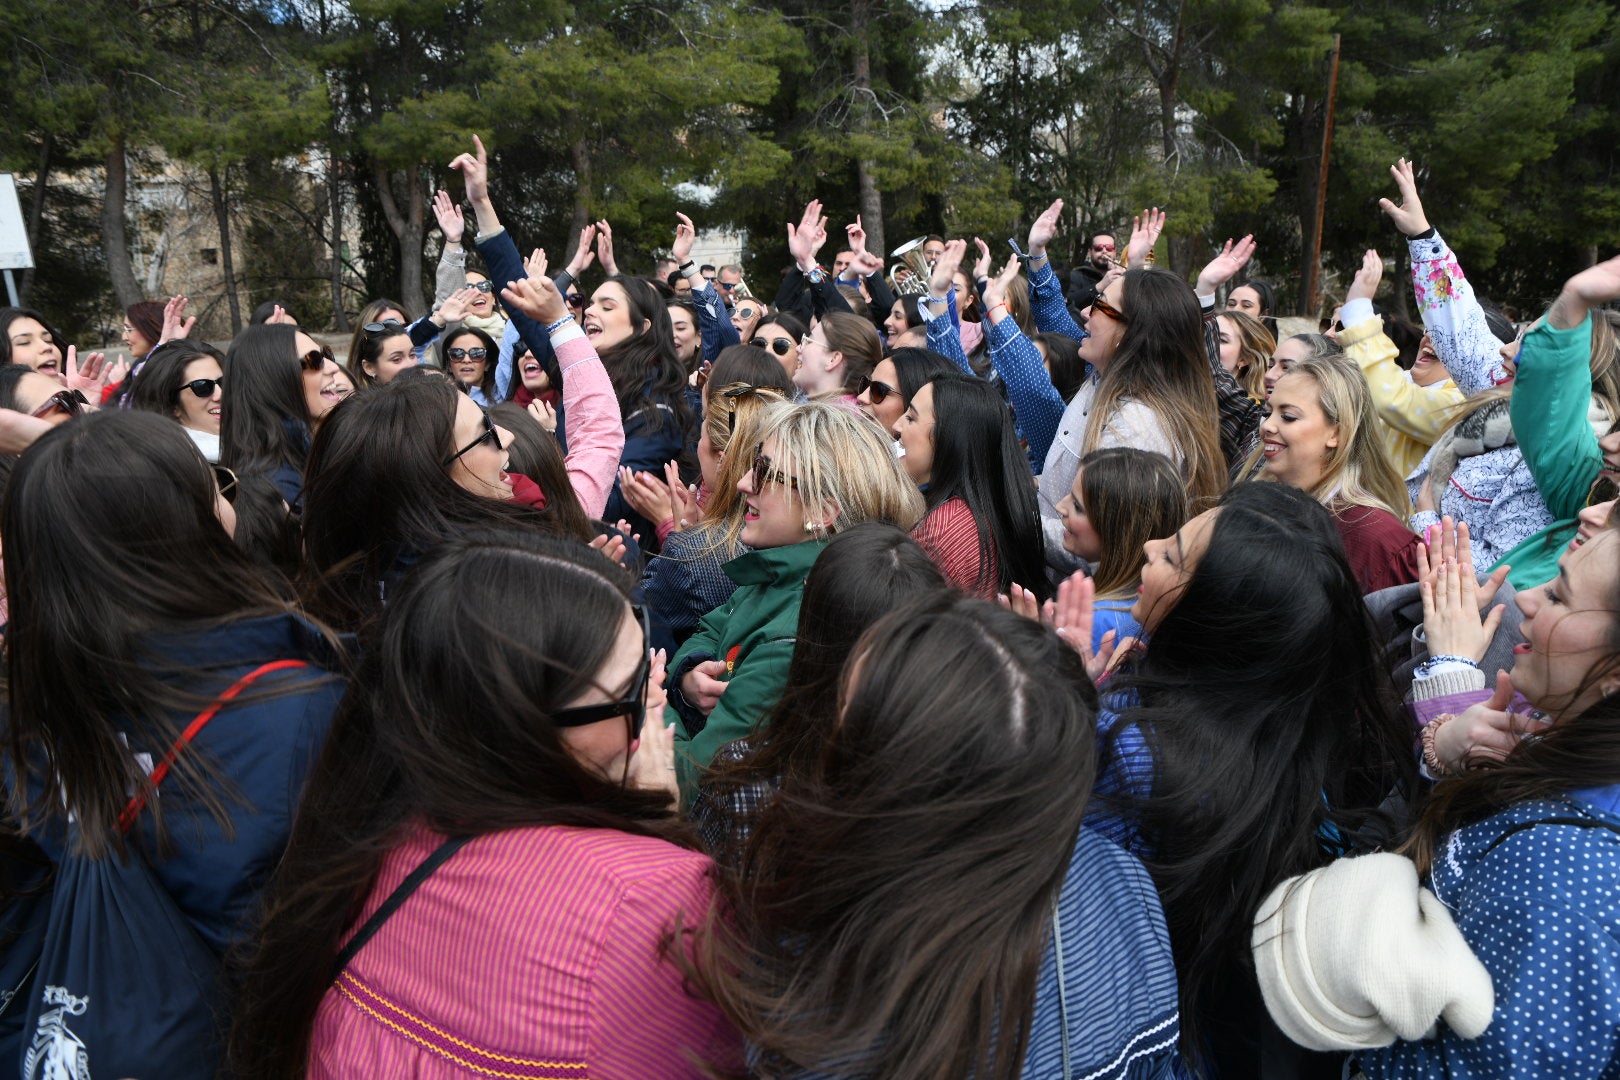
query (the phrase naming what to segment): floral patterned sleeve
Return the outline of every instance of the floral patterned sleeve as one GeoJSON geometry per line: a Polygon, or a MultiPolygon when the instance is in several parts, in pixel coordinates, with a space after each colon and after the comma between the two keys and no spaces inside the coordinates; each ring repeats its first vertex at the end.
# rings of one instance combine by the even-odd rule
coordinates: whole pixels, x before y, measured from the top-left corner
{"type": "Polygon", "coordinates": [[[1455,256],[1437,232],[1426,237],[1409,239],[1415,300],[1438,357],[1465,397],[1507,381],[1508,376],[1501,366],[1500,350],[1502,343],[1490,332],[1484,313],[1455,256]]]}

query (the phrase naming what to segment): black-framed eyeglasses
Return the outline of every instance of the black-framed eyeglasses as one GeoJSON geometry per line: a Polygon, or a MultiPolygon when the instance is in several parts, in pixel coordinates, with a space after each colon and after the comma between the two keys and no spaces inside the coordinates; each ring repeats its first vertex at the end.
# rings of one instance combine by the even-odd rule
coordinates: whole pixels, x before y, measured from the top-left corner
{"type": "Polygon", "coordinates": [[[85,406],[88,405],[88,400],[81,391],[73,389],[59,391],[53,394],[31,412],[30,416],[37,418],[43,417],[56,410],[60,410],[70,417],[77,417],[81,415],[85,406]]]}
{"type": "Polygon", "coordinates": [[[449,467],[467,453],[486,442],[491,442],[497,451],[504,450],[497,429],[488,413],[482,413],[484,431],[476,439],[444,460],[443,467],[449,467]]]}
{"type": "Polygon", "coordinates": [[[404,324],[397,320],[390,319],[384,321],[365,324],[363,330],[367,336],[374,337],[389,336],[403,332],[404,324]]]}
{"type": "Polygon", "coordinates": [[[487,348],[481,346],[469,348],[452,348],[447,350],[446,354],[449,359],[457,360],[465,358],[478,359],[485,359],[488,354],[487,348]]]}
{"type": "Polygon", "coordinates": [[[869,377],[863,376],[860,381],[857,395],[864,393],[869,394],[872,404],[881,404],[889,395],[899,393],[895,388],[885,383],[873,380],[869,377]]]}
{"type": "Polygon", "coordinates": [[[640,661],[629,688],[627,697],[611,702],[554,710],[551,715],[551,722],[558,727],[578,727],[622,716],[629,722],[631,740],[639,737],[644,722],[646,707],[646,689],[651,662],[650,649],[650,623],[645,609],[638,605],[632,605],[631,610],[641,625],[643,637],[640,661]]]}
{"type": "Polygon", "coordinates": [[[300,358],[300,363],[302,368],[309,371],[321,371],[327,361],[335,361],[335,356],[330,347],[323,344],[316,350],[305,353],[300,358]]]}
{"type": "Polygon", "coordinates": [[[772,338],[768,340],[762,336],[753,337],[749,344],[755,347],[768,348],[779,357],[787,356],[794,344],[791,338],[785,336],[772,338]]]}
{"type": "Polygon", "coordinates": [[[1124,325],[1128,325],[1129,320],[1120,310],[1107,303],[1100,295],[1092,301],[1091,307],[1092,313],[1100,313],[1124,325]]]}
{"type": "Polygon", "coordinates": [[[217,387],[222,387],[224,380],[220,379],[199,379],[190,381],[182,385],[181,390],[189,390],[197,397],[201,399],[207,399],[212,397],[217,387]]]}
{"type": "Polygon", "coordinates": [[[773,467],[772,459],[763,453],[763,443],[756,446],[752,467],[752,486],[756,494],[762,491],[767,482],[797,490],[799,485],[798,479],[773,467]]]}
{"type": "Polygon", "coordinates": [[[238,489],[238,478],[232,470],[222,465],[214,464],[211,468],[220,496],[228,503],[234,504],[238,489]]]}
{"type": "Polygon", "coordinates": [[[493,290],[494,286],[492,282],[487,280],[467,283],[466,287],[474,289],[482,293],[489,293],[493,290]]]}

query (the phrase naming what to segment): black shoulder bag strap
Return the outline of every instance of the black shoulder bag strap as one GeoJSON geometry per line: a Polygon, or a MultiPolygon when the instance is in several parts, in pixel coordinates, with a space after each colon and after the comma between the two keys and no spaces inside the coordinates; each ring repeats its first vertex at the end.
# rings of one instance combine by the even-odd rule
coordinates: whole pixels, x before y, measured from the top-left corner
{"type": "Polygon", "coordinates": [[[333,971],[333,982],[343,972],[359,951],[420,885],[446,861],[474,837],[464,836],[447,840],[426,857],[398,886],[348,942],[336,959],[333,971]]]}

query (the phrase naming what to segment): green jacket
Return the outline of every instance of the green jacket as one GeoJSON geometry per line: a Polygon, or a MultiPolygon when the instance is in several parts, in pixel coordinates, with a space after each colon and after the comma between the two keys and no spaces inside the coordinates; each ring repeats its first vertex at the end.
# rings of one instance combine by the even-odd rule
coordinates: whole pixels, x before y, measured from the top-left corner
{"type": "Polygon", "coordinates": [[[1590,370],[1591,314],[1578,327],[1563,331],[1544,324],[1527,333],[1520,351],[1510,408],[1512,424],[1518,445],[1554,522],[1522,541],[1496,564],[1512,566],[1508,581],[1517,589],[1533,588],[1557,577],[1557,563],[1578,528],[1577,514],[1583,509],[1602,465],[1602,453],[1588,418],[1593,393],[1590,370]]]}
{"type": "Polygon", "coordinates": [[[721,747],[752,732],[765,718],[784,690],[795,641],[804,581],[826,542],[816,540],[749,552],[725,564],[724,571],[739,586],[728,602],[703,617],[695,634],[685,642],[669,666],[667,722],[674,723],[678,780],[685,800],[697,790],[697,780],[721,747]],[[728,662],[727,688],[706,720],[680,695],[679,680],[697,663],[716,659],[728,662]]]}

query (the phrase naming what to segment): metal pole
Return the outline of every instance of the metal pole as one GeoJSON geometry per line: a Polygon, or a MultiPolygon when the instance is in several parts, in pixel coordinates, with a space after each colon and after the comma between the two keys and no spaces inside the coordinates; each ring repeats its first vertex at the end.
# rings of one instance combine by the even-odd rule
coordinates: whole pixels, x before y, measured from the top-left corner
{"type": "Polygon", "coordinates": [[[4,272],[4,278],[9,306],[14,307],[19,307],[20,303],[15,284],[12,270],[6,269],[4,272]]]}
{"type": "Polygon", "coordinates": [[[1320,306],[1319,289],[1321,270],[1321,255],[1330,160],[1334,130],[1337,86],[1341,41],[1341,35],[1335,33],[1331,53],[1324,130],[1318,177],[1317,205],[1311,243],[1311,258],[1309,264],[1309,277],[1303,294],[1310,307],[1306,314],[1313,314],[1320,306]]]}

